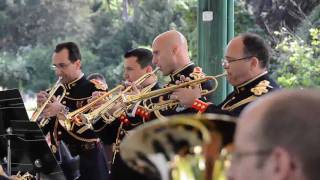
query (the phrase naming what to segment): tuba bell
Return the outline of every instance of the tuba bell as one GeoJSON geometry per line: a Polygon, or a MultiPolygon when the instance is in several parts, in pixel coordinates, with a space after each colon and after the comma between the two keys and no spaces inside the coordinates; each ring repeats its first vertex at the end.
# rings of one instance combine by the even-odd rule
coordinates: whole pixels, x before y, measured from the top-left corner
{"type": "Polygon", "coordinates": [[[235,119],[227,115],[209,114],[205,114],[200,116],[190,115],[184,115],[172,116],[165,120],[155,120],[138,127],[130,132],[124,139],[120,145],[120,154],[128,166],[141,173],[156,179],[167,180],[217,180],[221,178],[225,169],[217,169],[215,165],[221,164],[220,153],[225,152],[224,148],[228,145],[232,143],[232,139],[235,128],[235,119]],[[214,169],[220,171],[214,173],[214,169]]]}

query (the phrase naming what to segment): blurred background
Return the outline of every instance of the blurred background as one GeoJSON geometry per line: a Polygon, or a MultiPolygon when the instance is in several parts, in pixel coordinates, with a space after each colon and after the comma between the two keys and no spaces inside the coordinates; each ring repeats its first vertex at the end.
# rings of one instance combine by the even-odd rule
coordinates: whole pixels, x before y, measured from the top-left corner
{"type": "MultiPolygon", "coordinates": [[[[56,44],[65,41],[74,41],[79,44],[83,58],[83,70],[87,75],[95,72],[103,74],[106,78],[109,87],[114,87],[122,78],[122,63],[123,55],[127,50],[138,47],[145,47],[150,48],[152,41],[156,35],[170,29],[176,29],[185,34],[189,42],[190,55],[196,64],[198,56],[197,44],[198,40],[197,21],[198,0],[53,0],[0,0],[0,89],[18,88],[22,92],[27,108],[32,109],[35,105],[34,96],[36,92],[49,88],[56,80],[54,71],[50,70],[52,52],[56,44]]],[[[248,31],[255,32],[265,37],[273,49],[271,68],[272,76],[284,87],[316,87],[320,85],[320,0],[234,0],[234,34],[248,31]]]]}

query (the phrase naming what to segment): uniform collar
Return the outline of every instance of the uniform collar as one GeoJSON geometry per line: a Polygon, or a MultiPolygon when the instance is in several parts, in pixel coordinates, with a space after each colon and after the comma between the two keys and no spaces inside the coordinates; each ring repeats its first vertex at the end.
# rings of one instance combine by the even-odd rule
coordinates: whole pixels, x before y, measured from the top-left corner
{"type": "Polygon", "coordinates": [[[85,80],[85,77],[83,73],[78,77],[78,78],[71,82],[66,84],[66,85],[69,89],[74,86],[80,83],[84,80],[85,80]]]}
{"type": "Polygon", "coordinates": [[[181,75],[183,75],[187,77],[193,72],[194,67],[194,63],[191,62],[189,63],[183,67],[179,69],[178,69],[171,74],[170,77],[171,81],[174,82],[177,80],[179,80],[181,75]]]}
{"type": "Polygon", "coordinates": [[[266,71],[262,73],[246,82],[240,85],[234,87],[234,88],[237,93],[241,93],[239,92],[247,90],[254,86],[259,82],[260,82],[260,79],[263,79],[268,73],[268,71],[266,71]]]}

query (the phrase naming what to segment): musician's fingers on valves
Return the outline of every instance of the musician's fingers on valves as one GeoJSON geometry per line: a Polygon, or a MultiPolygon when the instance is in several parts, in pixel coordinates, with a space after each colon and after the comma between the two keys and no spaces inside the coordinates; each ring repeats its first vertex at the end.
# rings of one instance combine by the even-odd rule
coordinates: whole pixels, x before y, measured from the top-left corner
{"type": "Polygon", "coordinates": [[[39,91],[41,92],[37,93],[37,106],[41,106],[47,99],[49,95],[46,91],[39,91]]]}
{"type": "Polygon", "coordinates": [[[177,100],[179,101],[182,106],[187,107],[191,107],[195,100],[196,99],[201,98],[201,89],[197,86],[193,87],[195,88],[181,88],[177,89],[171,94],[170,99],[177,100]]]}

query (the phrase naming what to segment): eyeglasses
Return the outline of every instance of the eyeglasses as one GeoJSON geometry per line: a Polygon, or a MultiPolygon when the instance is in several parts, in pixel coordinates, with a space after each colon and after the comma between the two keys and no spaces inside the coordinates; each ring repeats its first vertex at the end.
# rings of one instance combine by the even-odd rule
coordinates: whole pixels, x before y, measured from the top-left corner
{"type": "Polygon", "coordinates": [[[228,66],[230,63],[243,60],[247,60],[255,56],[249,56],[247,57],[246,57],[235,59],[226,60],[228,59],[222,59],[221,64],[222,62],[222,66],[228,66]]]}
{"type": "Polygon", "coordinates": [[[270,154],[271,152],[271,150],[270,149],[266,149],[264,150],[259,150],[249,151],[245,151],[239,152],[241,151],[234,151],[236,152],[232,153],[231,160],[233,162],[238,162],[245,157],[250,156],[265,156],[270,154]]]}
{"type": "Polygon", "coordinates": [[[71,64],[73,63],[64,64],[66,63],[60,63],[58,64],[53,64],[51,67],[51,69],[55,70],[58,69],[65,69],[71,64]]]}

